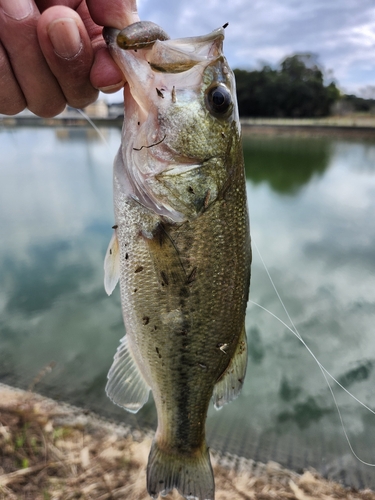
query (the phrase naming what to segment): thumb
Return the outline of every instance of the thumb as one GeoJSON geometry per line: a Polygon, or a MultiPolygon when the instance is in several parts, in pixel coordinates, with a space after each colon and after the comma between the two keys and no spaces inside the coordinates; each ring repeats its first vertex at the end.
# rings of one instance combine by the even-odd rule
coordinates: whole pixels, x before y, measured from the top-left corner
{"type": "Polygon", "coordinates": [[[86,0],[87,5],[91,16],[95,23],[101,26],[106,26],[121,29],[140,20],[138,14],[136,0],[112,0],[109,5],[108,0],[86,0]]]}

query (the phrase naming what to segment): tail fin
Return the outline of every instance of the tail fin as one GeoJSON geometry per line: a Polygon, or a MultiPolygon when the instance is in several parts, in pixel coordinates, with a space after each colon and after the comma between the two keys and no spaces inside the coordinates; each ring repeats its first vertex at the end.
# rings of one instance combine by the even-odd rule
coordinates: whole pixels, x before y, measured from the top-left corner
{"type": "Polygon", "coordinates": [[[154,440],[152,444],[147,467],[147,487],[149,495],[155,499],[160,495],[165,496],[175,487],[187,500],[214,500],[214,480],[208,448],[205,446],[202,451],[193,455],[178,455],[167,452],[159,448],[158,443],[154,440]]]}

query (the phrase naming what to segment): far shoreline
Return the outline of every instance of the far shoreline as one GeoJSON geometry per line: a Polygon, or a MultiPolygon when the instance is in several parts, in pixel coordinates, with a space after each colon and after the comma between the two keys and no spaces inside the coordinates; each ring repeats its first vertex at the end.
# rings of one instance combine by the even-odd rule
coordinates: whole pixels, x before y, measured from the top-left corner
{"type": "MultiPolygon", "coordinates": [[[[375,115],[358,114],[343,116],[332,116],[321,118],[240,118],[242,133],[246,138],[250,135],[287,136],[317,136],[359,138],[370,139],[375,138],[375,115]]],[[[0,115],[0,126],[7,128],[21,127],[82,128],[92,127],[88,120],[77,112],[70,112],[51,118],[41,118],[31,114],[24,113],[14,116],[0,115]]],[[[98,117],[92,116],[88,117],[95,126],[104,128],[111,127],[122,128],[123,115],[109,117],[98,117]]]]}

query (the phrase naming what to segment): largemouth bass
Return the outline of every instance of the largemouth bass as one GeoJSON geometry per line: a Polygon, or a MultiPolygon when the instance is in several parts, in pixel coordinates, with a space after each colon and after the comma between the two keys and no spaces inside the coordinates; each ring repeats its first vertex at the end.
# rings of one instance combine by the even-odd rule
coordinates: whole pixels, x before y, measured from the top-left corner
{"type": "Polygon", "coordinates": [[[146,402],[151,388],[157,409],[158,423],[147,466],[147,489],[152,498],[176,488],[185,498],[214,499],[214,481],[205,435],[205,422],[210,399],[218,409],[237,396],[244,381],[247,359],[246,337],[244,323],[250,280],[251,253],[243,158],[234,78],[222,51],[224,28],[219,29],[205,36],[172,40],[159,29],[142,22],[120,31],[106,28],[104,34],[112,55],[122,71],[127,82],[124,91],[125,114],[120,148],[114,164],[114,196],[115,218],[114,234],[105,257],[105,286],[109,295],[120,279],[122,309],[126,331],[109,372],[106,392],[113,402],[132,412],[137,412],[146,402]]]}

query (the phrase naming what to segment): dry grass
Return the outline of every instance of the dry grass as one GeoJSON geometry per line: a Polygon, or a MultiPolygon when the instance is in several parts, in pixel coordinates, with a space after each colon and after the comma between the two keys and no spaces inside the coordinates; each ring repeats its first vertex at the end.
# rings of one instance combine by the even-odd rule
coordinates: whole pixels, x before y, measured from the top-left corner
{"type": "MultiPolygon", "coordinates": [[[[117,499],[136,500],[149,500],[145,487],[145,469],[151,441],[151,436],[131,435],[128,429],[83,414],[80,410],[48,400],[37,395],[13,390],[5,386],[0,386],[0,499],[19,500],[113,500],[117,499]]],[[[276,499],[305,500],[320,499],[375,500],[375,493],[370,491],[357,492],[318,477],[315,473],[308,471],[300,475],[282,468],[277,464],[257,464],[248,460],[237,460],[237,469],[232,468],[230,458],[213,455],[213,459],[216,487],[216,500],[233,500],[252,499],[261,500],[276,499]]],[[[165,498],[176,500],[182,498],[175,492],[165,498]]]]}

